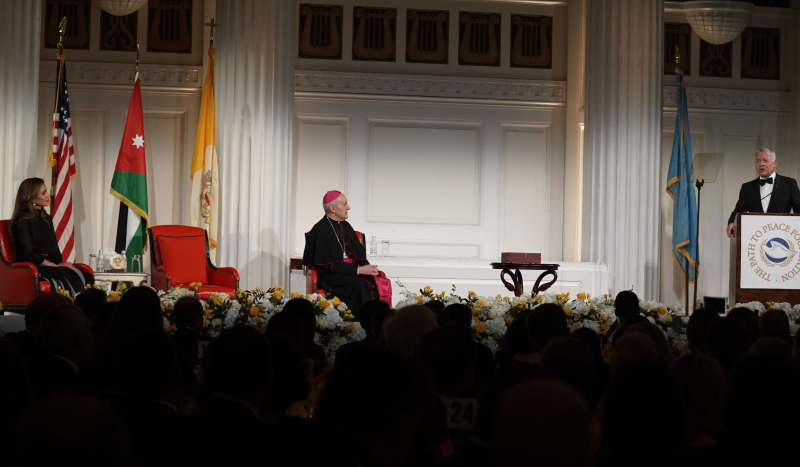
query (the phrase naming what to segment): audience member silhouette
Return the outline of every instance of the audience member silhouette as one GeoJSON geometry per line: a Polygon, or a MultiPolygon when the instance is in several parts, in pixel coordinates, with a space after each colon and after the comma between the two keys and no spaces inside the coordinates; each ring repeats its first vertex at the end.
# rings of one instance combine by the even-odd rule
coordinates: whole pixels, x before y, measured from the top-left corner
{"type": "Polygon", "coordinates": [[[777,309],[770,309],[761,314],[759,318],[759,329],[761,337],[771,337],[781,339],[791,345],[794,341],[792,339],[790,330],[789,319],[787,315],[784,311],[777,309]]]}
{"type": "Polygon", "coordinates": [[[500,400],[495,427],[496,434],[493,449],[494,467],[515,467],[523,465],[534,465],[568,467],[584,467],[588,465],[595,451],[590,425],[590,413],[583,400],[573,389],[557,381],[539,380],[522,383],[510,389],[500,400]]]}
{"type": "Polygon", "coordinates": [[[726,378],[719,363],[712,357],[696,353],[689,353],[677,359],[672,365],[671,372],[674,378],[683,410],[687,440],[690,448],[697,450],[711,450],[718,444],[724,425],[724,413],[727,388],[726,378]]]}
{"type": "Polygon", "coordinates": [[[89,288],[80,292],[75,298],[74,304],[82,310],[89,322],[93,320],[103,305],[103,304],[107,302],[107,295],[104,290],[93,288],[89,288]]]}
{"type": "Polygon", "coordinates": [[[528,308],[519,312],[507,328],[505,336],[505,343],[498,351],[495,357],[499,371],[538,371],[540,360],[535,348],[531,342],[528,332],[526,321],[531,312],[528,308]]]}
{"type": "Polygon", "coordinates": [[[130,450],[130,444],[123,425],[119,417],[111,407],[101,401],[85,395],[71,394],[61,394],[42,401],[30,409],[21,419],[13,439],[13,449],[7,465],[13,466],[40,467],[59,465],[71,465],[89,467],[120,466],[135,466],[130,450]]]}
{"type": "Polygon", "coordinates": [[[421,337],[437,327],[436,319],[432,311],[427,307],[420,305],[411,305],[394,311],[392,315],[387,318],[383,325],[382,335],[387,348],[407,356],[411,356],[414,352],[417,345],[421,337]]]}
{"type": "Polygon", "coordinates": [[[712,325],[721,318],[718,312],[709,308],[699,308],[693,312],[690,316],[686,332],[689,352],[698,352],[707,350],[706,341],[708,332],[712,325]]]}
{"type": "Polygon", "coordinates": [[[284,306],[282,313],[290,313],[294,314],[301,319],[304,327],[303,352],[303,358],[313,363],[314,372],[313,376],[319,374],[327,365],[325,354],[323,349],[315,343],[314,338],[316,331],[316,316],[311,302],[303,298],[295,298],[288,301],[284,306]]]}
{"type": "Polygon", "coordinates": [[[414,356],[428,368],[433,376],[436,392],[442,396],[451,397],[465,397],[474,380],[475,370],[475,360],[472,330],[461,325],[451,324],[433,330],[421,338],[415,349],[414,356]]]}
{"type": "Polygon", "coordinates": [[[707,347],[710,353],[720,364],[725,373],[729,374],[733,367],[744,355],[750,347],[752,333],[745,325],[743,321],[733,316],[727,316],[713,324],[709,330],[707,338],[707,347]]]}
{"type": "MultiPolygon", "coordinates": [[[[377,348],[372,352],[363,352],[354,355],[331,373],[321,398],[316,417],[321,433],[342,434],[358,442],[347,445],[347,456],[332,456],[325,454],[324,464],[336,466],[366,465],[387,466],[394,465],[423,466],[432,465],[437,457],[434,448],[434,426],[432,422],[433,386],[428,372],[408,357],[397,354],[387,349],[377,348]],[[342,401],[353,400],[354,395],[358,395],[358,408],[342,401]]],[[[396,311],[398,313],[413,308],[409,314],[400,314],[401,325],[405,325],[405,320],[426,322],[432,329],[436,326],[432,315],[426,307],[418,306],[428,314],[426,318],[417,308],[407,307],[396,311]]],[[[327,436],[318,440],[320,453],[330,453],[342,448],[340,436],[327,436]]],[[[391,329],[391,321],[386,321],[387,331],[391,329]]]]}
{"type": "Polygon", "coordinates": [[[395,310],[391,309],[385,309],[379,311],[374,314],[371,320],[371,324],[373,340],[376,344],[384,345],[383,336],[383,325],[386,319],[393,314],[395,310]]]}
{"type": "Polygon", "coordinates": [[[800,426],[797,422],[800,417],[800,405],[796,401],[800,388],[800,374],[795,366],[790,362],[767,357],[747,357],[731,372],[726,412],[726,425],[723,443],[727,457],[722,465],[797,465],[796,441],[800,436],[800,426]]]}
{"type": "Polygon", "coordinates": [[[373,340],[374,336],[373,335],[374,330],[372,326],[372,321],[373,317],[378,311],[391,309],[387,302],[380,300],[370,300],[362,305],[360,312],[359,321],[362,328],[365,332],[368,340],[373,340]]]}
{"type": "Polygon", "coordinates": [[[595,362],[591,351],[585,343],[574,337],[568,336],[552,338],[542,352],[542,367],[546,374],[568,385],[588,402],[590,390],[594,378],[595,362]]]}
{"type": "Polygon", "coordinates": [[[192,296],[185,296],[176,301],[172,310],[173,316],[173,321],[176,327],[175,331],[171,337],[179,356],[187,361],[191,365],[197,365],[199,362],[199,344],[203,327],[203,305],[198,299],[192,296]]]}
{"type": "Polygon", "coordinates": [[[20,332],[10,333],[6,334],[5,338],[7,342],[14,346],[21,355],[30,363],[43,353],[38,337],[39,329],[42,320],[45,313],[52,308],[61,305],[68,305],[72,302],[65,297],[55,292],[46,292],[39,295],[30,302],[27,307],[24,318],[26,329],[20,332]]]}
{"type": "Polygon", "coordinates": [[[267,323],[266,330],[266,334],[271,335],[279,336],[289,345],[290,345],[299,356],[303,356],[305,349],[305,331],[303,322],[296,313],[281,313],[274,314],[267,323]]]}
{"type": "Polygon", "coordinates": [[[648,335],[641,333],[627,333],[615,341],[613,350],[611,366],[613,375],[626,368],[634,366],[643,362],[658,362],[658,351],[656,345],[648,335]]]}
{"type": "Polygon", "coordinates": [[[760,339],[752,344],[745,355],[747,357],[768,357],[790,362],[792,361],[792,351],[793,345],[780,338],[774,337],[761,337],[760,339]]]}
{"type": "Polygon", "coordinates": [[[121,384],[128,396],[125,406],[119,408],[128,429],[134,456],[140,465],[167,466],[179,465],[183,459],[183,450],[188,441],[185,436],[189,428],[184,416],[179,414],[184,394],[183,379],[175,348],[170,338],[164,331],[140,330],[130,335],[119,347],[119,363],[125,370],[121,375],[121,384]],[[164,440],[172,441],[165,444],[164,440]]]}
{"type": "Polygon", "coordinates": [[[452,319],[449,312],[444,308],[435,308],[431,310],[434,313],[438,326],[441,327],[452,323],[452,319]]]}
{"type": "Polygon", "coordinates": [[[370,300],[363,305],[360,311],[359,318],[360,325],[367,335],[363,340],[359,341],[346,343],[337,349],[334,365],[338,365],[352,353],[371,349],[373,346],[378,345],[378,338],[380,335],[380,327],[382,323],[376,328],[373,328],[372,322],[374,317],[380,312],[385,311],[389,309],[389,305],[385,302],[381,300],[370,300]]]}
{"type": "MultiPolygon", "coordinates": [[[[679,395],[669,370],[653,361],[644,361],[621,369],[612,379],[607,395],[603,422],[601,446],[602,454],[596,465],[605,466],[669,466],[681,464],[685,451],[684,423],[679,395]],[[670,443],[666,449],[664,443],[670,443]]],[[[643,335],[635,333],[623,336],[620,341],[640,338],[654,344],[643,335]]]]}
{"type": "Polygon", "coordinates": [[[105,302],[100,308],[91,321],[90,326],[95,348],[99,346],[101,342],[104,342],[104,338],[113,319],[119,302],[105,302]]]}
{"type": "Polygon", "coordinates": [[[423,305],[432,310],[441,309],[445,309],[445,305],[440,301],[435,299],[424,303],[425,304],[423,305]]]}
{"type": "Polygon", "coordinates": [[[5,401],[0,404],[0,452],[8,453],[12,445],[11,438],[12,430],[19,418],[28,407],[32,399],[32,393],[27,363],[24,357],[8,342],[0,336],[0,401],[5,401]]]}
{"type": "MultiPolygon", "coordinates": [[[[468,393],[470,397],[478,397],[479,393],[485,386],[495,373],[495,358],[494,354],[489,347],[479,342],[473,342],[475,353],[475,375],[473,387],[469,389],[468,393]]],[[[473,323],[471,307],[460,303],[448,305],[445,309],[451,317],[451,322],[455,324],[462,325],[471,328],[473,323]]]]}
{"type": "Polygon", "coordinates": [[[665,368],[670,368],[675,359],[673,351],[668,342],[665,334],[663,330],[654,324],[647,322],[642,322],[632,326],[627,330],[625,335],[636,333],[641,333],[647,335],[653,342],[655,344],[658,356],[658,362],[665,368]]]}
{"type": "Polygon", "coordinates": [[[611,366],[602,358],[602,338],[598,333],[591,329],[586,327],[582,327],[572,331],[571,336],[585,343],[591,352],[593,357],[594,366],[593,373],[593,378],[589,388],[588,401],[590,409],[595,410],[602,396],[605,392],[609,382],[611,374],[611,366]]]}
{"type": "Polygon", "coordinates": [[[253,328],[244,326],[225,330],[207,345],[202,363],[202,369],[205,376],[203,392],[205,399],[202,409],[190,417],[189,424],[191,428],[190,439],[194,440],[193,451],[196,455],[191,462],[201,466],[240,465],[254,465],[262,462],[263,452],[269,452],[274,446],[267,427],[260,419],[259,407],[263,405],[273,380],[272,352],[264,336],[253,328]],[[215,445],[231,447],[229,449],[209,449],[201,441],[213,435],[215,445]]]}
{"type": "Polygon", "coordinates": [[[468,326],[472,326],[473,320],[473,316],[472,311],[470,307],[462,303],[448,305],[445,309],[450,313],[451,319],[453,323],[463,324],[468,326]]]}
{"type": "Polygon", "coordinates": [[[42,344],[46,352],[34,360],[31,365],[31,379],[34,390],[40,397],[46,397],[57,393],[81,391],[85,389],[78,372],[91,355],[93,346],[88,320],[81,309],[73,305],[61,305],[48,310],[41,321],[39,336],[42,344]]]}
{"type": "Polygon", "coordinates": [[[752,343],[760,337],[759,322],[759,317],[758,312],[756,312],[744,307],[737,307],[732,309],[727,313],[726,317],[728,317],[740,320],[747,328],[749,337],[752,343]]]}
{"type": "Polygon", "coordinates": [[[617,294],[614,303],[615,313],[620,323],[624,322],[630,316],[641,314],[639,299],[637,295],[632,291],[622,291],[617,294]]]}

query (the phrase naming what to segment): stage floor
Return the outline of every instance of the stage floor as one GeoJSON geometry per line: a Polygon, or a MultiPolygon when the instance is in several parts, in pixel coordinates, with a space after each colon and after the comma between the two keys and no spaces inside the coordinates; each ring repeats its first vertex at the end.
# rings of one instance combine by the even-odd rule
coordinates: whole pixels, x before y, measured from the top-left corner
{"type": "MultiPolygon", "coordinates": [[[[457,287],[456,293],[465,298],[470,290],[480,295],[493,296],[499,295],[510,296],[514,294],[507,290],[500,279],[500,270],[493,270],[490,265],[494,260],[464,260],[421,258],[394,258],[380,257],[370,258],[370,262],[379,266],[393,282],[393,304],[405,298],[400,294],[401,290],[394,282],[398,280],[415,293],[426,286],[430,286],[436,294],[444,291],[449,294],[454,283],[457,287]]],[[[581,291],[597,296],[609,292],[609,280],[608,265],[600,263],[565,263],[559,263],[558,280],[548,291],[558,293],[570,292],[574,296],[581,291]]],[[[291,270],[289,290],[305,294],[306,282],[302,270],[291,270]]],[[[541,271],[522,271],[525,290],[529,294],[541,271]]]]}

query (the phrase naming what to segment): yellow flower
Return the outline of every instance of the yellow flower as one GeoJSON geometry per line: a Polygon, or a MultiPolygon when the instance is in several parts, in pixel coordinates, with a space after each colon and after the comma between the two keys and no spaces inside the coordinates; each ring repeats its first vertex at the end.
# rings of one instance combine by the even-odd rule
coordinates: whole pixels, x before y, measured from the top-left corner
{"type": "Polygon", "coordinates": [[[667,315],[667,321],[670,322],[672,321],[672,317],[671,315],[667,315]]]}
{"type": "Polygon", "coordinates": [[[355,332],[356,328],[354,324],[350,323],[346,328],[348,331],[349,332],[355,332]]]}
{"type": "Polygon", "coordinates": [[[480,322],[476,324],[475,328],[477,332],[482,333],[483,333],[485,328],[485,324],[482,322],[480,322]]]}
{"type": "Polygon", "coordinates": [[[297,298],[298,298],[300,294],[297,292],[292,292],[290,296],[291,296],[292,299],[297,298]]]}
{"type": "Polygon", "coordinates": [[[252,316],[257,316],[259,312],[259,309],[256,307],[252,307],[251,309],[250,307],[249,314],[252,316]]]}
{"type": "Polygon", "coordinates": [[[416,299],[421,305],[422,301],[422,296],[420,295],[421,296],[417,296],[416,299]]]}
{"type": "Polygon", "coordinates": [[[284,287],[280,286],[276,286],[275,289],[279,291],[283,292],[285,291],[284,287]]]}
{"type": "Polygon", "coordinates": [[[332,300],[333,305],[337,307],[341,304],[341,300],[337,297],[334,297],[332,300]]]}
{"type": "Polygon", "coordinates": [[[208,309],[205,312],[205,318],[208,319],[213,319],[215,314],[214,310],[208,309]]]}
{"type": "Polygon", "coordinates": [[[585,293],[578,293],[577,296],[578,299],[581,300],[586,300],[587,296],[585,293]]]}
{"type": "Polygon", "coordinates": [[[172,334],[177,330],[177,326],[174,324],[173,324],[166,330],[171,334],[172,334]]]}
{"type": "Polygon", "coordinates": [[[484,306],[485,304],[486,303],[482,300],[478,300],[475,304],[475,306],[484,306]]]}
{"type": "Polygon", "coordinates": [[[511,324],[513,321],[513,317],[511,315],[507,315],[506,320],[505,318],[506,323],[511,324]]]}
{"type": "Polygon", "coordinates": [[[272,297],[278,300],[280,300],[283,298],[283,294],[281,291],[277,290],[276,291],[272,293],[272,297]]]}
{"type": "Polygon", "coordinates": [[[119,295],[117,292],[113,292],[109,295],[107,300],[110,302],[115,302],[119,300],[119,295]]]}
{"type": "Polygon", "coordinates": [[[564,305],[563,309],[565,313],[565,314],[570,315],[572,311],[569,307],[565,306],[564,305]]]}
{"type": "Polygon", "coordinates": [[[330,302],[329,302],[326,300],[321,300],[319,303],[321,308],[324,310],[330,307],[330,302]]]}
{"type": "Polygon", "coordinates": [[[432,290],[431,287],[427,286],[424,289],[424,293],[429,294],[433,291],[432,290]]]}
{"type": "Polygon", "coordinates": [[[659,316],[660,315],[667,313],[667,312],[666,308],[662,307],[657,307],[655,310],[659,316]]]}

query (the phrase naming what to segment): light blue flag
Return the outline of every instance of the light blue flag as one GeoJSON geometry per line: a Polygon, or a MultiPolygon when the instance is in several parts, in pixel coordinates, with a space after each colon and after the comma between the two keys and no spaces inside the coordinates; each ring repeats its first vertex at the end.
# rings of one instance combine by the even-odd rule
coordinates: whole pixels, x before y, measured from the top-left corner
{"type": "Polygon", "coordinates": [[[677,114],[673,145],[667,179],[666,190],[673,199],[673,256],[684,274],[689,274],[689,280],[693,282],[696,278],[697,230],[697,206],[693,175],[693,166],[687,100],[683,79],[683,74],[680,70],[676,70],[677,90],[677,114]]]}

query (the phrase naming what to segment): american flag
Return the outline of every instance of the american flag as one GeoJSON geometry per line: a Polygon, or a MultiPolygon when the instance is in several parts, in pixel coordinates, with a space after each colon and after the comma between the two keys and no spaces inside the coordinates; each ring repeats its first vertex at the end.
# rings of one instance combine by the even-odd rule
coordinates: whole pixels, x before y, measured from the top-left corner
{"type": "Polygon", "coordinates": [[[76,176],[75,155],[72,140],[72,131],[71,127],[65,63],[64,57],[58,61],[58,75],[53,122],[53,136],[51,153],[49,158],[50,166],[54,168],[54,181],[52,191],[55,199],[51,210],[57,240],[64,262],[74,262],[75,255],[74,242],[74,230],[72,200],[72,181],[76,176]]]}

